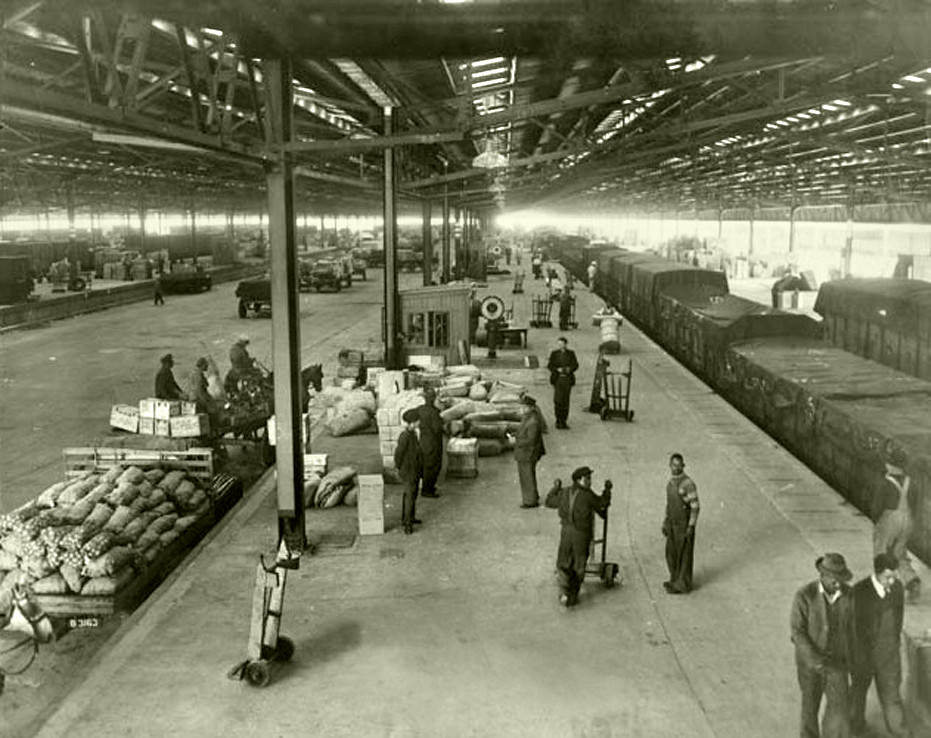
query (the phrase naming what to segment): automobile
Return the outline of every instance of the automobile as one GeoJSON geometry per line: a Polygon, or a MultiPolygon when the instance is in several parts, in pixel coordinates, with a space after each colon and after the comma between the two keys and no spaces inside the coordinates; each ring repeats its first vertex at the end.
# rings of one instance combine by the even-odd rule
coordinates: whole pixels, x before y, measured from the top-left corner
{"type": "Polygon", "coordinates": [[[330,259],[320,259],[305,267],[302,264],[300,286],[309,289],[314,289],[320,292],[325,287],[340,292],[344,278],[343,266],[338,260],[330,259]]]}
{"type": "Polygon", "coordinates": [[[256,278],[258,279],[242,280],[237,286],[235,294],[238,299],[238,314],[240,318],[247,318],[250,310],[255,317],[264,316],[271,317],[271,287],[270,280],[266,278],[256,278]]]}

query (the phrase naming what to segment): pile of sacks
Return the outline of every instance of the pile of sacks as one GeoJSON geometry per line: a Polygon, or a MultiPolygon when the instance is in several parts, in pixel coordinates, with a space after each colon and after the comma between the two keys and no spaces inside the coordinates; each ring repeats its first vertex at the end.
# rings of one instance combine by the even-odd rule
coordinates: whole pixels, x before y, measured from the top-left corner
{"type": "Polygon", "coordinates": [[[404,427],[401,417],[408,408],[421,406],[424,402],[422,386],[433,386],[438,394],[436,403],[445,426],[445,435],[455,437],[469,437],[478,439],[479,456],[494,456],[513,448],[515,435],[521,419],[521,397],[526,391],[523,386],[497,380],[482,380],[480,369],[471,364],[450,366],[435,382],[433,377],[420,376],[418,381],[409,383],[422,385],[416,389],[395,391],[400,383],[383,383],[382,390],[378,397],[379,408],[376,417],[378,425],[384,473],[389,480],[397,480],[393,456],[397,441],[404,427]]]}
{"type": "Polygon", "coordinates": [[[323,476],[313,473],[306,475],[304,486],[304,503],[306,508],[331,508],[341,504],[356,506],[358,502],[358,474],[355,468],[348,466],[334,468],[323,476]]]}
{"type": "Polygon", "coordinates": [[[373,393],[365,389],[345,389],[341,387],[327,386],[313,397],[309,410],[313,416],[325,415],[326,424],[331,435],[338,437],[363,432],[369,428],[376,411],[376,401],[373,393]]]}

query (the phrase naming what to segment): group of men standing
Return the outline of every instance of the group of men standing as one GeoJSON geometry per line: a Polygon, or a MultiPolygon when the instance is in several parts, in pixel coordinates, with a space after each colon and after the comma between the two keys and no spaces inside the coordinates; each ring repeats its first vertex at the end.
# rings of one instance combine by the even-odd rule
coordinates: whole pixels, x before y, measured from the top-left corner
{"type": "Polygon", "coordinates": [[[899,561],[888,552],[875,555],[872,574],[849,587],[853,575],[840,553],[827,553],[814,562],[820,577],[801,588],[794,597],[790,620],[791,635],[795,648],[798,680],[801,692],[801,738],[842,738],[864,735],[866,697],[870,686],[874,681],[887,728],[894,737],[911,736],[900,692],[901,676],[900,639],[904,616],[904,588],[897,575],[899,561]],[[819,712],[823,700],[826,706],[819,726],[819,712]]]}
{"type": "Polygon", "coordinates": [[[407,409],[401,416],[406,428],[401,432],[394,454],[395,466],[403,485],[402,502],[402,526],[405,534],[413,534],[413,525],[422,524],[416,515],[416,503],[418,496],[437,499],[440,495],[436,487],[442,465],[443,443],[443,422],[436,404],[436,393],[431,387],[424,390],[424,405],[407,409]]]}

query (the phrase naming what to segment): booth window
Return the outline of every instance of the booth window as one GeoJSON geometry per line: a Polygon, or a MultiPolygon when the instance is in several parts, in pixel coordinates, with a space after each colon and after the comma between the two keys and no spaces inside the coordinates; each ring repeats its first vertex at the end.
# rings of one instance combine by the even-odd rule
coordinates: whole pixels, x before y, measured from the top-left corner
{"type": "Polygon", "coordinates": [[[448,348],[450,344],[449,312],[435,312],[431,311],[426,313],[412,313],[408,314],[406,330],[406,339],[409,344],[438,348],[448,348]]]}
{"type": "Polygon", "coordinates": [[[429,324],[429,346],[439,348],[445,348],[449,347],[449,312],[428,312],[429,324]]]}

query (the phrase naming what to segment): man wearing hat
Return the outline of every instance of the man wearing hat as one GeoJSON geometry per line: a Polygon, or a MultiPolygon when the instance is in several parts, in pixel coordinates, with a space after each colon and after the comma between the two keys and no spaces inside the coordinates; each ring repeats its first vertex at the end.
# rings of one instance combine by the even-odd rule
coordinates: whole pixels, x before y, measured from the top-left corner
{"type": "MultiPolygon", "coordinates": [[[[195,366],[188,376],[186,384],[186,396],[192,402],[196,403],[196,407],[197,413],[213,413],[214,403],[208,392],[208,384],[206,373],[209,367],[209,363],[206,357],[200,357],[195,361],[195,366]]],[[[213,416],[210,421],[214,421],[213,416]]]]}
{"type": "Polygon", "coordinates": [[[522,501],[520,508],[535,508],[539,506],[539,497],[536,476],[536,465],[545,452],[542,436],[544,428],[541,417],[534,398],[526,394],[521,397],[522,418],[516,433],[513,453],[517,464],[522,501]]]}
{"type": "Polygon", "coordinates": [[[249,337],[243,334],[239,336],[231,348],[229,354],[230,362],[233,370],[241,374],[246,374],[255,370],[254,359],[250,356],[246,347],[249,342],[249,337]]]}
{"type": "Polygon", "coordinates": [[[180,387],[176,382],[172,370],[174,364],[172,354],[169,353],[161,357],[161,367],[156,376],[155,381],[155,397],[164,400],[176,400],[183,399],[183,393],[180,387]]]}
{"type": "Polygon", "coordinates": [[[895,557],[899,564],[898,576],[912,599],[917,598],[920,592],[920,579],[911,564],[907,550],[908,541],[913,529],[913,522],[909,501],[910,479],[904,468],[907,459],[905,454],[901,449],[895,448],[885,463],[885,475],[877,499],[879,514],[874,528],[873,539],[874,556],[883,553],[888,553],[895,557]]]}
{"type": "Polygon", "coordinates": [[[853,577],[840,553],[827,553],[814,562],[820,578],[800,588],[794,598],[790,617],[791,639],[795,645],[797,675],[801,693],[801,714],[800,737],[805,738],[844,738],[849,735],[849,711],[848,674],[853,664],[853,651],[855,644],[853,599],[848,583],[853,577]],[[823,696],[826,704],[819,732],[818,717],[823,696]]]}
{"type": "Polygon", "coordinates": [[[589,289],[591,292],[595,292],[596,285],[597,267],[597,263],[594,261],[592,261],[587,268],[588,284],[589,289]]]}
{"type": "Polygon", "coordinates": [[[424,390],[424,404],[418,408],[419,418],[420,442],[423,455],[423,480],[420,496],[431,498],[438,498],[439,494],[436,489],[436,483],[441,471],[443,455],[443,421],[435,404],[436,393],[433,388],[429,387],[424,390]]]}
{"type": "Polygon", "coordinates": [[[594,518],[595,513],[604,518],[611,501],[611,482],[607,479],[602,495],[596,495],[591,488],[592,469],[586,466],[574,470],[572,474],[572,485],[565,489],[562,484],[558,478],[547,496],[545,503],[547,507],[558,509],[561,525],[561,533],[557,556],[557,564],[562,592],[560,602],[568,608],[578,603],[578,594],[583,580],[593,534],[594,518]]]}
{"type": "Polygon", "coordinates": [[[412,534],[413,525],[422,522],[416,518],[416,503],[419,482],[423,476],[424,461],[419,424],[420,413],[418,408],[409,408],[401,415],[406,427],[400,434],[394,454],[395,466],[404,486],[402,502],[402,525],[405,534],[412,534]]]}
{"type": "Polygon", "coordinates": [[[550,382],[554,389],[554,409],[556,421],[555,425],[557,429],[568,429],[567,421],[569,412],[571,388],[575,383],[575,374],[579,366],[575,353],[567,348],[568,340],[560,336],[557,340],[557,348],[550,354],[547,367],[550,372],[550,382]]]}
{"type": "Polygon", "coordinates": [[[892,735],[897,737],[910,736],[900,689],[902,674],[900,655],[901,632],[904,618],[904,589],[897,577],[898,561],[890,553],[880,553],[874,559],[873,574],[856,583],[852,588],[856,641],[856,647],[851,684],[851,727],[856,735],[864,734],[866,726],[865,715],[867,692],[874,681],[887,728],[892,735]]]}

